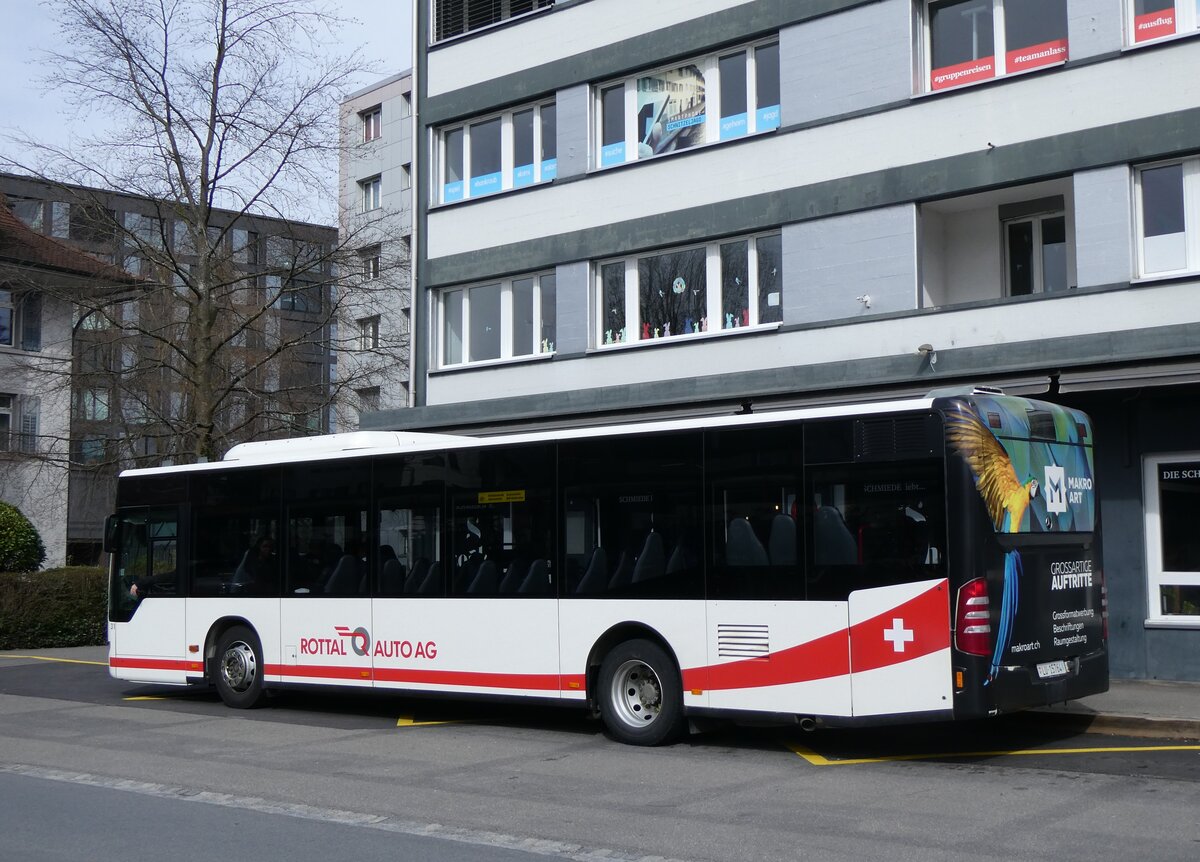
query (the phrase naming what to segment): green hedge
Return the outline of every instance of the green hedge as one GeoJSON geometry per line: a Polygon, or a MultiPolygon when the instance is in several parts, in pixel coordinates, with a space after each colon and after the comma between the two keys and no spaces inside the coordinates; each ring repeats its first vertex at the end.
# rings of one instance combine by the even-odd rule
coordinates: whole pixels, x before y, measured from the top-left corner
{"type": "Polygon", "coordinates": [[[107,575],[105,569],[96,567],[65,567],[33,573],[0,573],[0,649],[34,649],[105,644],[106,640],[107,591],[107,575]]]}

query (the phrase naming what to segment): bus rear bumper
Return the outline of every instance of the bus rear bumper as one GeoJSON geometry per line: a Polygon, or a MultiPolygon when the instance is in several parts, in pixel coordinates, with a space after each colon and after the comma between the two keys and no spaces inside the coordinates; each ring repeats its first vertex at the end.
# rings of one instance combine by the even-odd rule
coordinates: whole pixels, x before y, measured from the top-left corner
{"type": "Polygon", "coordinates": [[[1047,679],[1039,678],[1036,666],[1004,667],[989,687],[992,711],[1003,713],[1024,709],[1061,703],[1108,691],[1109,684],[1108,650],[1101,650],[1093,653],[1068,660],[1069,673],[1065,676],[1047,679]]]}

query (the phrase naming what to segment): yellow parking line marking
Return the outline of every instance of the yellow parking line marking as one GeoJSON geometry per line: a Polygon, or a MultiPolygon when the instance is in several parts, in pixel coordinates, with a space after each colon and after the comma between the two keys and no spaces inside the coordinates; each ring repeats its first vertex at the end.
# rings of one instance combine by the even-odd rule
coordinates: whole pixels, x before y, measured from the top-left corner
{"type": "Polygon", "coordinates": [[[457,723],[462,723],[456,720],[428,721],[418,721],[412,716],[402,716],[397,719],[396,727],[411,727],[424,726],[441,725],[457,723]]]}
{"type": "Polygon", "coordinates": [[[2,654],[0,658],[35,660],[51,662],[81,664],[107,667],[109,662],[102,662],[46,656],[28,655],[22,655],[2,654]]]}
{"type": "Polygon", "coordinates": [[[163,696],[127,696],[122,699],[126,701],[150,701],[165,700],[169,698],[163,696]]]}
{"type": "Polygon", "coordinates": [[[1200,751],[1200,745],[1129,746],[1109,747],[1003,750],[915,754],[892,755],[861,758],[829,759],[798,743],[785,743],[789,749],[814,766],[857,765],[861,764],[958,758],[1016,756],[1149,752],[1170,751],[1200,751]]]}

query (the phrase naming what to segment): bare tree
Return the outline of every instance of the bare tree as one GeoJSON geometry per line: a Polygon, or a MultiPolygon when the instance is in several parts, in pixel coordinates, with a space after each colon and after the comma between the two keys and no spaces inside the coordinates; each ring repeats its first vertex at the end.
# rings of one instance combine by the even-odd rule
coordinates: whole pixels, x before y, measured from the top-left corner
{"type": "MultiPolygon", "coordinates": [[[[353,374],[332,372],[339,352],[362,352],[361,335],[342,325],[346,306],[390,279],[362,280],[357,238],[301,221],[337,201],[338,102],[360,67],[358,55],[328,50],[340,21],[320,0],[53,0],[65,50],[49,54],[47,84],[78,113],[107,117],[100,133],[62,145],[28,141],[40,162],[12,166],[51,182],[62,212],[48,212],[51,230],[91,249],[137,277],[135,284],[88,291],[73,285],[62,296],[76,307],[69,383],[74,409],[72,460],[89,464],[212,460],[240,441],[323,431],[331,408],[355,382],[353,374]]],[[[375,343],[370,351],[397,347],[375,343]]]]}

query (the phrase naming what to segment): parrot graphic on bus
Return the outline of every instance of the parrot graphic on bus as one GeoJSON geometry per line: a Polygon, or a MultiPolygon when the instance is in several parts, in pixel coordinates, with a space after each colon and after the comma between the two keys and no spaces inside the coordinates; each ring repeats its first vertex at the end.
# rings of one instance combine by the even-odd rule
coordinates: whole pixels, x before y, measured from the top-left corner
{"type": "MultiPolygon", "coordinates": [[[[1039,492],[1039,485],[1035,477],[1021,483],[1005,449],[976,413],[960,406],[957,410],[947,413],[946,436],[953,448],[967,463],[974,477],[976,487],[998,532],[1019,533],[1024,515],[1039,492]]],[[[1018,604],[1022,562],[1019,551],[1013,550],[1005,553],[1003,586],[999,628],[986,684],[995,679],[1003,652],[1008,648],[1018,604]]]]}

